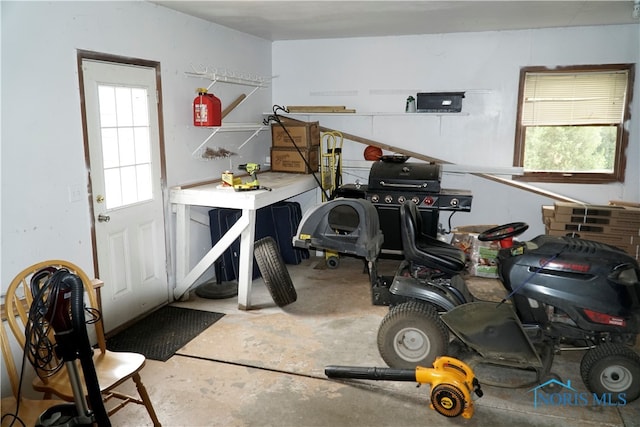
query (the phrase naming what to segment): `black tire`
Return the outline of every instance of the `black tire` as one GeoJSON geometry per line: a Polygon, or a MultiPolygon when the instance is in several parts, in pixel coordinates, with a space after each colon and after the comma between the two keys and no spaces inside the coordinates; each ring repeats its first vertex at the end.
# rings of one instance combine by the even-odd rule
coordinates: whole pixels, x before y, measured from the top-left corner
{"type": "Polygon", "coordinates": [[[333,269],[337,269],[339,266],[339,257],[337,256],[331,256],[325,259],[327,260],[325,261],[328,268],[333,269]]]}
{"type": "Polygon", "coordinates": [[[582,379],[589,391],[600,396],[605,393],[611,393],[611,403],[627,403],[636,400],[640,395],[640,356],[627,346],[620,344],[604,343],[590,350],[582,358],[580,370],[582,379]]]}
{"type": "Polygon", "coordinates": [[[209,299],[224,299],[233,297],[238,294],[238,283],[234,281],[232,282],[227,282],[217,283],[216,279],[213,279],[198,286],[195,291],[196,295],[202,298],[209,299]]]}
{"type": "Polygon", "coordinates": [[[441,320],[435,307],[429,304],[416,301],[410,301],[392,307],[383,320],[379,328],[377,340],[378,348],[381,356],[388,366],[394,368],[411,369],[417,366],[431,367],[437,357],[445,354],[448,348],[449,334],[447,327],[441,320]]]}
{"type": "Polygon", "coordinates": [[[297,294],[281,254],[279,253],[277,242],[271,237],[266,237],[255,242],[254,247],[254,255],[264,281],[276,305],[282,307],[297,301],[297,294]]]}

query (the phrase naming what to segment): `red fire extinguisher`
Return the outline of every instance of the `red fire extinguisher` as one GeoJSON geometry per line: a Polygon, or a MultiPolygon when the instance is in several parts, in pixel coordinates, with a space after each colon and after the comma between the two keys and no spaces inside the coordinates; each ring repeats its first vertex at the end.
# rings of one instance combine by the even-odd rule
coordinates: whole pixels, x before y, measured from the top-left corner
{"type": "Polygon", "coordinates": [[[221,100],[208,92],[206,88],[197,88],[198,95],[194,100],[193,107],[194,105],[194,126],[221,126],[221,100]]]}

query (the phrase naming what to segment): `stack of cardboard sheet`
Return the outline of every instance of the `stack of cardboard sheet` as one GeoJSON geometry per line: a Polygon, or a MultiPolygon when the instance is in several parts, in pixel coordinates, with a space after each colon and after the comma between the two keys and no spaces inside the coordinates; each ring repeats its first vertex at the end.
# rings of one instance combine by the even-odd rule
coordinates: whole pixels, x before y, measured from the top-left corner
{"type": "Polygon", "coordinates": [[[562,236],[567,235],[600,242],[615,246],[625,251],[640,260],[640,208],[635,204],[620,202],[613,202],[609,205],[596,205],[562,202],[557,202],[552,206],[543,206],[542,211],[546,233],[550,235],[562,236]]]}

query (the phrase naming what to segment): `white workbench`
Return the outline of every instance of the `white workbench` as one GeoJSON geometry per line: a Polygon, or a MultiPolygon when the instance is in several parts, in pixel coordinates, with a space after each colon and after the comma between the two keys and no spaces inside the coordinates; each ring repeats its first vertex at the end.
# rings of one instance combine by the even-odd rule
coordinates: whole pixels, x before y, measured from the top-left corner
{"type": "Polygon", "coordinates": [[[196,185],[174,187],[170,188],[170,201],[174,206],[176,217],[176,287],[173,295],[180,300],[201,275],[205,272],[240,235],[239,273],[238,282],[238,308],[244,310],[251,308],[251,293],[256,210],[266,206],[287,199],[318,187],[313,175],[270,172],[263,172],[258,175],[260,185],[272,189],[239,192],[218,188],[219,182],[196,185]],[[242,215],[239,219],[191,270],[189,265],[190,231],[190,206],[202,206],[216,208],[233,208],[242,210],[242,215]]]}

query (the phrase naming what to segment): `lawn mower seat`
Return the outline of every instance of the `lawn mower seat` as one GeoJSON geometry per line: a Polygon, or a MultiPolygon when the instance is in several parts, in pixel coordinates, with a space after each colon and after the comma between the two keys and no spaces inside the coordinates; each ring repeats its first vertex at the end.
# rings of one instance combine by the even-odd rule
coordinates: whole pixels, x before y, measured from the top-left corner
{"type": "Polygon", "coordinates": [[[454,275],[462,272],[465,267],[465,253],[461,250],[447,243],[422,233],[422,219],[417,206],[413,201],[406,201],[400,208],[401,233],[404,255],[405,259],[410,263],[436,269],[446,273],[454,275]]]}

